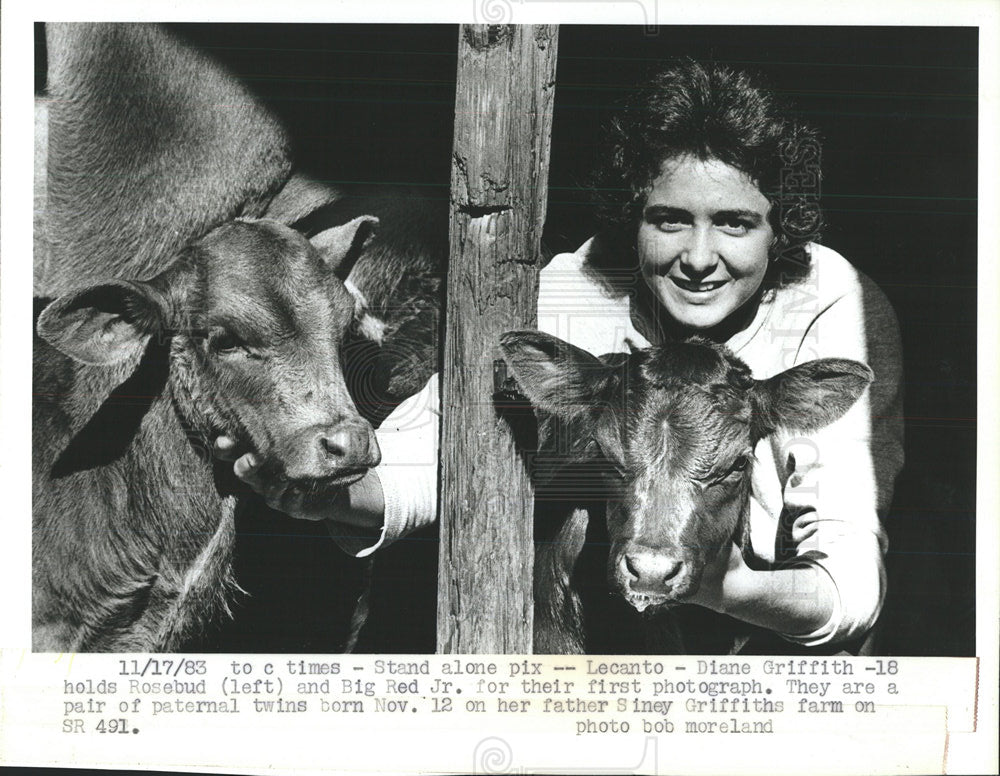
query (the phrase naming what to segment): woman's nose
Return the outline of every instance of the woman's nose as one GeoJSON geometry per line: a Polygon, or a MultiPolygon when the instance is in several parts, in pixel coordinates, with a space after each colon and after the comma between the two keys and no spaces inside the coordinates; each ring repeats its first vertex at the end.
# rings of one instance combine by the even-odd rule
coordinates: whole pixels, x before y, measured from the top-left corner
{"type": "Polygon", "coordinates": [[[688,242],[681,254],[681,263],[688,274],[701,277],[710,273],[718,263],[718,257],[711,237],[710,230],[697,228],[690,231],[688,242]]]}

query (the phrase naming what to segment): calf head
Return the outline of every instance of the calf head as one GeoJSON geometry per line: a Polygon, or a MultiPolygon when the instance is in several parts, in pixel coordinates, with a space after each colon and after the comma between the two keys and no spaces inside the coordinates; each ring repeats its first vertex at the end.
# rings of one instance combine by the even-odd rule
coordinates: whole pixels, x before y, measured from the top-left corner
{"type": "Polygon", "coordinates": [[[355,319],[356,302],[341,280],[378,222],[367,215],[308,239],[293,230],[269,220],[238,220],[225,223],[191,245],[166,271],[147,281],[110,280],[59,297],[42,312],[37,325],[39,335],[63,353],[84,364],[134,368],[148,347],[158,344],[169,348],[169,392],[186,428],[207,445],[220,432],[248,442],[262,462],[262,479],[318,495],[356,480],[381,459],[371,426],[359,416],[345,384],[340,357],[341,342],[355,319]]]}
{"type": "Polygon", "coordinates": [[[750,555],[748,513],[753,452],[756,443],[782,426],[809,432],[840,418],[856,401],[874,376],[866,365],[845,359],[821,359],[799,365],[766,380],[754,379],[748,367],[725,347],[699,338],[633,351],[626,359],[599,359],[556,338],[537,332],[511,332],[502,337],[502,350],[520,388],[532,404],[571,432],[560,461],[569,465],[582,456],[604,456],[615,473],[608,505],[608,529],[611,542],[608,571],[610,585],[640,612],[648,607],[679,602],[698,590],[705,565],[734,540],[750,555]]]}

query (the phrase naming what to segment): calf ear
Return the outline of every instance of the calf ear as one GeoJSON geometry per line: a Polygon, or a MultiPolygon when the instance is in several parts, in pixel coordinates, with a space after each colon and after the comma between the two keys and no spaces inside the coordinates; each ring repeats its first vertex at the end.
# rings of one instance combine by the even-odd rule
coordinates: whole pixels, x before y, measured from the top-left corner
{"type": "Polygon", "coordinates": [[[520,389],[534,406],[549,413],[567,418],[583,413],[601,401],[617,371],[591,354],[560,339],[537,331],[513,331],[502,335],[500,345],[505,360],[511,370],[520,389]]]}
{"type": "Polygon", "coordinates": [[[365,247],[371,240],[379,224],[379,220],[375,216],[365,215],[360,216],[345,224],[325,230],[313,236],[310,241],[317,249],[327,266],[333,270],[341,280],[345,280],[365,247]]]}
{"type": "Polygon", "coordinates": [[[152,334],[161,328],[163,309],[148,285],[124,281],[112,281],[67,294],[56,299],[39,316],[37,326],[38,335],[66,355],[85,364],[96,365],[111,365],[141,354],[152,334]]]}
{"type": "Polygon", "coordinates": [[[766,380],[757,381],[751,391],[753,406],[754,429],[758,437],[767,436],[780,426],[806,431],[812,431],[827,425],[843,416],[854,404],[874,378],[872,370],[865,364],[847,359],[825,358],[804,363],[766,380]]]}

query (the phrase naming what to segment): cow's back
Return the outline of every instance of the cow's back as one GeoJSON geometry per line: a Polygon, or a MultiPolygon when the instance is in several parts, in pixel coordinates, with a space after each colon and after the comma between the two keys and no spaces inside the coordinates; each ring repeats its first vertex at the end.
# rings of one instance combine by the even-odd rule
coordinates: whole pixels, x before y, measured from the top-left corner
{"type": "Polygon", "coordinates": [[[281,124],[239,81],[207,57],[154,24],[50,24],[46,26],[49,69],[46,233],[50,254],[44,277],[35,288],[56,295],[110,276],[132,278],[150,276],[165,267],[186,243],[236,215],[260,215],[291,172],[290,142],[281,124]]]}

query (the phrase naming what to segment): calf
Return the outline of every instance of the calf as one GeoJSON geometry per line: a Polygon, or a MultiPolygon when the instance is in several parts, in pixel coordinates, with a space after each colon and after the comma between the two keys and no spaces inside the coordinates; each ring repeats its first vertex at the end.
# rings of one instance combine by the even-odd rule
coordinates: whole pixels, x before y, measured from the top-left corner
{"type": "Polygon", "coordinates": [[[67,293],[44,307],[37,319],[33,375],[33,649],[68,651],[159,651],[179,648],[204,625],[225,612],[232,590],[231,553],[238,486],[228,464],[214,464],[208,452],[213,438],[223,432],[248,441],[262,462],[265,481],[291,499],[328,499],[339,488],[357,480],[381,459],[371,426],[359,416],[345,386],[339,349],[357,319],[359,304],[342,282],[378,220],[361,217],[307,239],[296,231],[269,220],[239,220],[222,225],[188,247],[167,270],[145,281],[110,280],[67,293]]]}
{"type": "MultiPolygon", "coordinates": [[[[611,589],[639,612],[661,609],[680,603],[697,591],[705,565],[734,540],[742,549],[749,566],[761,565],[752,552],[749,533],[750,468],[755,444],[781,425],[811,431],[838,419],[852,406],[874,376],[866,365],[845,359],[822,359],[801,364],[766,380],[754,380],[748,367],[724,346],[697,338],[600,358],[540,332],[511,332],[502,337],[502,350],[521,392],[541,414],[539,448],[534,467],[543,494],[569,499],[580,482],[594,490],[594,466],[601,475],[607,500],[607,577],[611,589]],[[560,480],[563,472],[589,468],[591,475],[560,480]]],[[[536,552],[536,651],[583,651],[583,619],[572,573],[588,527],[586,515],[576,510],[558,526],[555,538],[536,552]]]]}
{"type": "MultiPolygon", "coordinates": [[[[35,646],[39,649],[164,649],[192,644],[188,637],[226,608],[234,554],[240,581],[254,596],[242,598],[235,624],[212,634],[209,649],[222,637],[222,648],[328,649],[343,638],[339,624],[359,567],[346,565],[341,553],[303,552],[302,538],[326,529],[256,508],[239,509],[237,547],[232,547],[236,484],[230,466],[215,468],[199,458],[206,433],[227,430],[265,455],[268,485],[292,499],[323,498],[338,476],[353,477],[375,458],[367,422],[375,424],[436,372],[440,274],[447,251],[447,207],[410,191],[344,192],[305,174],[292,156],[292,132],[237,74],[190,44],[186,32],[153,24],[46,24],[47,94],[36,102],[35,295],[60,300],[43,316],[35,346],[35,646]],[[379,232],[350,268],[370,221],[359,221],[354,249],[328,244],[327,229],[372,212],[383,220],[379,232]],[[338,270],[325,281],[302,259],[303,239],[273,224],[233,219],[268,218],[307,235],[338,270]],[[237,331],[171,329],[170,316],[204,318],[214,306],[243,327],[237,331]],[[327,435],[300,427],[306,414],[326,414],[346,419],[327,435]],[[306,618],[287,598],[302,601],[301,580],[309,578],[318,592],[306,618]],[[330,385],[299,391],[294,386],[311,381],[325,359],[330,385]],[[341,344],[340,353],[298,347],[309,338],[341,344]],[[292,359],[255,356],[258,345],[292,359]],[[325,292],[332,312],[308,301],[325,292]],[[340,469],[318,478],[341,451],[340,469]]],[[[322,126],[337,127],[336,118],[323,113],[322,126]]],[[[326,180],[337,170],[312,170],[326,180]]]]}

